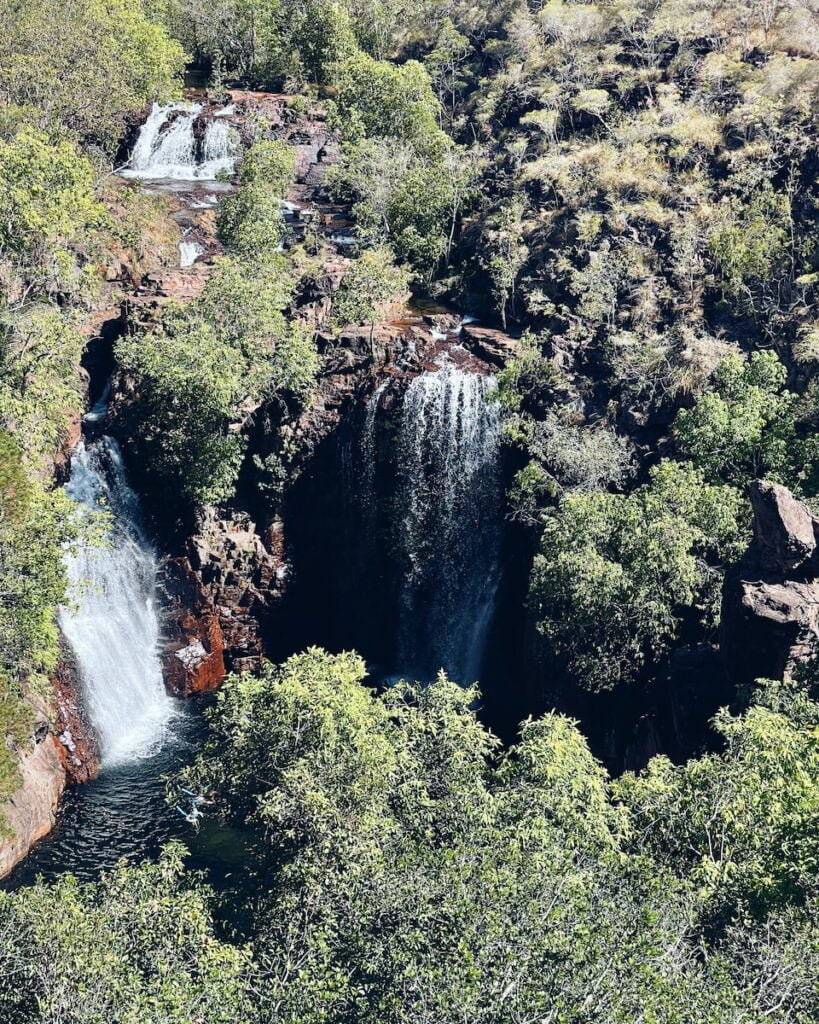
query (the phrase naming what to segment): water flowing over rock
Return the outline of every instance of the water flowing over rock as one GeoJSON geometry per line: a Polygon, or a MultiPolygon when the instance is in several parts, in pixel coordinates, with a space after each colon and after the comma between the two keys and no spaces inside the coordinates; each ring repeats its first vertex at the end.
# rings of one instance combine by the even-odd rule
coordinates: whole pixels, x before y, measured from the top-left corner
{"type": "Polygon", "coordinates": [[[493,610],[499,574],[502,487],[500,465],[500,425],[498,407],[490,398],[494,378],[467,372],[444,359],[440,369],[419,375],[410,383],[404,398],[398,437],[399,479],[399,542],[405,561],[405,573],[401,588],[396,667],[401,673],[425,679],[443,667],[452,678],[464,684],[474,682],[480,673],[485,637],[493,610]]]}
{"type": "Polygon", "coordinates": [[[180,254],[180,267],[184,269],[192,266],[196,261],[204,252],[203,246],[196,242],[182,241],[179,246],[180,254]]]}
{"type": "Polygon", "coordinates": [[[89,444],[81,444],[74,453],[67,492],[87,516],[92,510],[108,512],[109,519],[103,541],[85,540],[67,556],[72,604],[60,609],[60,625],[77,661],[87,713],[99,739],[103,765],[119,762],[149,752],[162,737],[175,708],[165,689],[159,657],[160,624],[155,603],[157,571],[156,558],[140,526],[138,500],[127,484],[120,448],[112,438],[105,437],[89,444]]]}
{"type": "Polygon", "coordinates": [[[221,173],[231,174],[240,151],[240,144],[235,132],[229,123],[214,119],[201,122],[202,104],[178,103],[161,106],[155,103],[138,137],[131,156],[129,168],[123,171],[124,176],[148,179],[213,180],[221,173]]]}

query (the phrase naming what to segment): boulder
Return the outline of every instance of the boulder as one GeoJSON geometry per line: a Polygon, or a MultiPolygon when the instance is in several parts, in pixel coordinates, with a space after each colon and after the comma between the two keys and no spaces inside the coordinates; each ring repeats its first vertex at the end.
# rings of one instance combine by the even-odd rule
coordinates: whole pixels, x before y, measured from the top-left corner
{"type": "Polygon", "coordinates": [[[726,574],[723,592],[720,649],[727,673],[736,685],[748,685],[760,678],[784,679],[791,675],[798,663],[816,655],[819,651],[819,572],[816,535],[819,523],[785,486],[754,480],[750,489],[753,512],[753,539],[741,563],[726,574]]]}
{"type": "Polygon", "coordinates": [[[520,350],[520,342],[501,330],[469,324],[462,327],[461,335],[464,346],[476,355],[481,360],[501,368],[518,355],[520,350]]]}
{"type": "Polygon", "coordinates": [[[789,490],[781,485],[756,480],[751,486],[750,493],[754,516],[754,540],[756,547],[755,555],[763,571],[786,575],[791,574],[805,566],[814,554],[817,546],[815,521],[805,505],[795,499],[789,490]]]}

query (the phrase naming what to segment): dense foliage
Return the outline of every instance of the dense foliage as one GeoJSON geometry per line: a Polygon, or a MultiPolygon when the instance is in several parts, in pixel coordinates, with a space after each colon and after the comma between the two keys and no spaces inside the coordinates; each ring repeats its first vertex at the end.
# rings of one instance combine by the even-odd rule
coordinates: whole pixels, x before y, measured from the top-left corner
{"type": "Polygon", "coordinates": [[[0,894],[0,977],[0,1008],[8,1024],[71,1021],[81,1024],[204,1021],[227,1024],[251,1019],[251,994],[247,986],[249,959],[246,950],[220,942],[214,935],[207,892],[194,890],[183,882],[183,848],[171,844],[156,864],[120,868],[99,885],[81,886],[68,875],[53,887],[33,887],[18,895],[0,894]]]}
{"type": "Polygon", "coordinates": [[[716,724],[727,740],[724,752],[678,768],[660,758],[642,775],[611,783],[572,722],[553,714],[524,723],[518,743],[505,752],[474,718],[475,692],[441,679],[421,691],[401,684],[379,696],[363,686],[364,665],[356,656],[312,650],[256,677],[233,677],[219,696],[206,753],[174,786],[218,785],[220,814],[257,832],[249,942],[217,940],[205,889],[180,872],[180,850],[171,847],[157,866],[122,867],[99,884],[81,886],[67,878],[0,898],[0,1003],[9,1022],[187,1021],[402,1022],[558,1020],[568,1022],[691,1024],[776,1021],[809,1024],[819,1010],[815,924],[818,707],[805,692],[768,684],[739,718],[722,713],[716,724]]]}
{"type": "Polygon", "coordinates": [[[540,628],[566,671],[577,683],[595,691],[638,679],[645,666],[655,667],[677,637],[681,617],[692,612],[702,618],[704,627],[713,628],[718,614],[721,578],[714,567],[738,561],[747,543],[743,526],[743,500],[737,489],[706,484],[700,472],[685,465],[664,460],[652,471],[650,482],[625,495],[596,491],[568,496],[556,513],[548,518],[532,574],[530,597],[540,628]]]}
{"type": "Polygon", "coordinates": [[[135,394],[130,413],[139,424],[131,440],[138,466],[144,467],[144,490],[161,497],[165,511],[182,517],[208,503],[223,501],[232,495],[246,442],[236,428],[264,398],[303,401],[310,391],[318,365],[312,333],[306,326],[285,316],[296,282],[291,262],[280,252],[284,228],[280,204],[293,173],[293,152],[284,142],[259,142],[248,151],[240,169],[238,189],[219,210],[218,231],[229,254],[219,260],[199,299],[184,306],[169,308],[154,331],[121,338],[116,347],[117,359],[135,394]]]}
{"type": "Polygon", "coordinates": [[[9,0],[0,11],[0,95],[21,120],[42,128],[67,132],[111,156],[118,145],[124,117],[153,100],[171,99],[176,93],[184,59],[182,47],[168,36],[164,29],[146,16],[142,0],[9,0]]]}
{"type": "Polygon", "coordinates": [[[317,365],[312,335],[299,323],[289,323],[284,315],[294,282],[283,257],[273,257],[261,268],[233,258],[225,258],[216,269],[199,300],[185,307],[167,310],[160,325],[149,334],[121,338],[116,347],[117,359],[134,386],[134,411],[140,427],[131,442],[140,464],[151,474],[146,489],[163,496],[166,511],[182,515],[207,503],[223,500],[231,495],[242,458],[244,440],[234,427],[264,395],[305,397],[312,383],[317,365]]]}

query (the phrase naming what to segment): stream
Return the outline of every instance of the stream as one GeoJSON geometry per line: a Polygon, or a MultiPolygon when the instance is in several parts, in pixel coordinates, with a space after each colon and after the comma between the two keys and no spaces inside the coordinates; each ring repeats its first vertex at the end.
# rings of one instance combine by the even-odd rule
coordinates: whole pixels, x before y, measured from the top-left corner
{"type": "MultiPolygon", "coordinates": [[[[86,881],[125,858],[153,857],[170,838],[181,837],[191,850],[190,866],[205,872],[211,884],[227,898],[249,885],[244,861],[250,837],[208,818],[197,832],[165,798],[165,778],[193,759],[203,736],[202,699],[180,702],[165,691],[158,653],[162,639],[160,562],[142,520],[139,499],[129,486],[117,440],[103,435],[108,387],[85,417],[90,430],[73,455],[67,493],[86,517],[102,510],[102,543],[87,544],[67,559],[73,599],[60,613],[60,624],[77,662],[84,706],[101,745],[101,772],[96,781],[66,791],[54,831],[34,848],[3,884],[13,888],[69,871],[86,881]]],[[[390,559],[376,539],[388,533],[399,549],[400,583],[394,590],[394,635],[383,652],[360,650],[369,659],[387,651],[376,675],[381,682],[403,674],[426,682],[442,667],[456,680],[469,684],[480,676],[495,608],[502,555],[502,494],[499,413],[491,401],[492,378],[461,367],[444,347],[436,363],[410,381],[392,427],[395,501],[379,502],[376,494],[384,383],[375,388],[355,437],[347,516],[356,535],[356,556],[380,565],[390,559]]],[[[139,135],[125,177],[137,179],[146,191],[172,193],[182,200],[182,213],[215,207],[230,187],[221,178],[232,173],[240,148],[233,128],[216,114],[197,139],[194,127],[200,104],[183,103],[153,108],[139,135]]],[[[308,604],[296,604],[302,620],[291,641],[290,654],[310,643],[333,645],[321,631],[322,613],[308,604]]],[[[179,255],[181,268],[193,267],[205,250],[183,234],[179,255]]],[[[363,617],[368,605],[387,602],[370,578],[371,591],[352,613],[363,617]]],[[[433,336],[457,349],[457,331],[433,336]]],[[[332,609],[328,612],[337,627],[347,620],[332,609]]],[[[360,638],[344,636],[347,648],[360,638]]],[[[344,465],[330,471],[345,474],[344,465]]]]}

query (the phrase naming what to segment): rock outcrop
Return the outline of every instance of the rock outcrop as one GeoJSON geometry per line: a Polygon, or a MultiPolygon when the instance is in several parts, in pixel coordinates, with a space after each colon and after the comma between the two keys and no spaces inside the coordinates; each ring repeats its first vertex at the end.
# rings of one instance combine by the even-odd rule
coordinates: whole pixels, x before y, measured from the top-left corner
{"type": "Polygon", "coordinates": [[[273,523],[263,538],[247,515],[235,512],[223,519],[212,513],[205,517],[199,532],[189,539],[187,554],[170,560],[165,570],[165,587],[169,600],[169,640],[163,652],[163,661],[168,685],[182,696],[211,691],[219,686],[227,671],[257,671],[263,655],[262,631],[265,621],[285,593],[289,570],[284,558],[280,524],[273,523]]]}
{"type": "Polygon", "coordinates": [[[61,640],[61,655],[55,674],[52,679],[53,695],[52,703],[53,713],[52,731],[57,738],[61,761],[66,774],[67,782],[73,784],[85,783],[97,777],[99,770],[99,750],[94,732],[87,720],[79,695],[79,683],[75,662],[66,641],[61,640]]]}
{"type": "Polygon", "coordinates": [[[66,783],[66,772],[63,762],[63,754],[59,742],[49,728],[48,709],[43,703],[37,703],[34,725],[29,743],[17,751],[20,785],[8,800],[0,806],[7,835],[0,837],[0,877],[6,875],[23,858],[34,843],[48,834],[54,824],[57,805],[66,783]]]}
{"type": "Polygon", "coordinates": [[[737,685],[749,684],[759,678],[783,679],[791,674],[798,663],[819,653],[819,520],[783,486],[756,480],[751,486],[754,526],[753,539],[741,564],[727,574],[724,588],[720,647],[727,672],[737,685]]]}
{"type": "Polygon", "coordinates": [[[470,324],[462,326],[461,333],[464,346],[470,350],[476,357],[496,367],[502,368],[511,359],[519,354],[520,342],[501,330],[495,328],[478,326],[470,324]]]}

